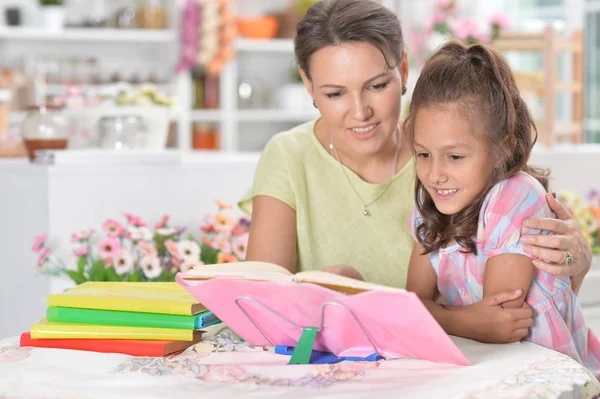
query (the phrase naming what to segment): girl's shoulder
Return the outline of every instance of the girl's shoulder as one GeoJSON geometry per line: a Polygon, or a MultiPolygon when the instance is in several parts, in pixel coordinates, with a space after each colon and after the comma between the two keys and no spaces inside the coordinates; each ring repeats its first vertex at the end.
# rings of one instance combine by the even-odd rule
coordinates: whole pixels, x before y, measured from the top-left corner
{"type": "Polygon", "coordinates": [[[511,199],[516,200],[522,199],[524,195],[532,198],[535,197],[545,198],[546,191],[541,182],[531,175],[525,172],[519,172],[519,173],[496,184],[486,196],[485,202],[492,201],[496,202],[499,200],[511,202],[511,199]]]}
{"type": "Polygon", "coordinates": [[[524,171],[519,173],[496,184],[487,195],[483,203],[481,210],[480,217],[486,221],[495,216],[506,216],[518,214],[535,214],[539,212],[546,213],[547,203],[545,197],[546,191],[542,184],[534,177],[524,171]]]}

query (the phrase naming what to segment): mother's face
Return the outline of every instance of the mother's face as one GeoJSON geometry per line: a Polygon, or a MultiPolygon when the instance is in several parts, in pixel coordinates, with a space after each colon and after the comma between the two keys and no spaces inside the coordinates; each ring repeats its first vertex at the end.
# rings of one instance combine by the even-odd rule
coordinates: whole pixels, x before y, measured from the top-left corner
{"type": "MultiPolygon", "coordinates": [[[[313,54],[310,60],[310,81],[301,73],[305,84],[316,103],[322,116],[322,125],[328,134],[333,134],[337,147],[363,155],[372,155],[383,149],[387,140],[396,130],[400,118],[402,88],[406,81],[408,68],[405,54],[400,66],[390,70],[384,56],[380,50],[367,42],[353,42],[323,48],[313,54]]],[[[389,56],[390,63],[395,63],[393,57],[389,56]]]]}

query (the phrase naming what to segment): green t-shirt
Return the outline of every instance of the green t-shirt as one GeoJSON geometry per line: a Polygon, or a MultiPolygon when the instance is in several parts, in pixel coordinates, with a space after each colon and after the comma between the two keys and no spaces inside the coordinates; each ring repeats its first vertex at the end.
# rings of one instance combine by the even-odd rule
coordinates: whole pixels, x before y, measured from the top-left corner
{"type": "MultiPolygon", "coordinates": [[[[267,144],[257,166],[253,188],[238,204],[244,213],[251,214],[252,197],[262,195],[273,197],[287,204],[296,211],[298,271],[319,270],[327,266],[338,264],[348,264],[360,271],[367,281],[404,288],[413,241],[408,228],[408,217],[414,206],[414,184],[415,174],[413,158],[394,176],[388,190],[374,203],[369,206],[370,216],[363,215],[364,206],[345,176],[338,161],[328,153],[315,136],[314,130],[315,120],[276,135],[267,144]]],[[[367,183],[347,167],[346,173],[361,196],[368,203],[381,194],[387,183],[379,184],[367,183]]]]}

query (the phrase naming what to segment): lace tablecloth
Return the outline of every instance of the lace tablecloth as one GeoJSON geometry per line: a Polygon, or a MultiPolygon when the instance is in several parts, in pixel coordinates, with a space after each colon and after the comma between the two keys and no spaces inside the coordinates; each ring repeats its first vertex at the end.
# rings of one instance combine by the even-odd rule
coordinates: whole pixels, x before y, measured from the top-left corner
{"type": "Polygon", "coordinates": [[[109,354],[55,349],[19,347],[17,338],[0,340],[0,398],[74,399],[79,398],[238,398],[283,396],[287,398],[362,398],[375,395],[381,398],[528,398],[600,398],[600,384],[587,370],[570,358],[530,343],[499,345],[483,344],[460,338],[452,338],[474,366],[465,367],[408,359],[373,362],[345,362],[329,365],[286,365],[290,357],[276,354],[270,349],[253,347],[240,342],[230,330],[222,329],[179,355],[163,358],[134,357],[120,354],[109,354]]]}

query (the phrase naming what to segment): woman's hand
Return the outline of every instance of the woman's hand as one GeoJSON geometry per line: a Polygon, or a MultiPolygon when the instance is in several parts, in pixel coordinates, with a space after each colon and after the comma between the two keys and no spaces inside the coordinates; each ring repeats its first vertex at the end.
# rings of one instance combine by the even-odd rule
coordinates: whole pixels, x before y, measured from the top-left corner
{"type": "Polygon", "coordinates": [[[529,306],[525,302],[521,308],[515,309],[503,309],[502,304],[519,298],[522,294],[522,289],[504,292],[489,296],[474,304],[463,308],[454,308],[454,309],[465,312],[465,322],[469,323],[469,338],[482,342],[493,343],[507,343],[519,341],[528,335],[528,329],[533,325],[533,315],[529,306]]]}
{"type": "Polygon", "coordinates": [[[331,273],[351,278],[358,280],[363,280],[364,282],[364,277],[356,269],[351,266],[343,264],[339,264],[341,265],[336,265],[325,267],[322,271],[331,273]]]}
{"type": "Polygon", "coordinates": [[[532,218],[524,222],[524,227],[550,231],[553,235],[523,235],[521,241],[526,244],[524,248],[525,252],[539,259],[534,259],[533,264],[540,269],[554,275],[582,276],[586,274],[591,265],[592,255],[591,247],[583,235],[576,221],[566,208],[550,194],[546,194],[546,199],[550,207],[556,216],[556,219],[544,218],[532,218]],[[568,265],[566,265],[567,251],[572,255],[573,261],[568,265]]]}

